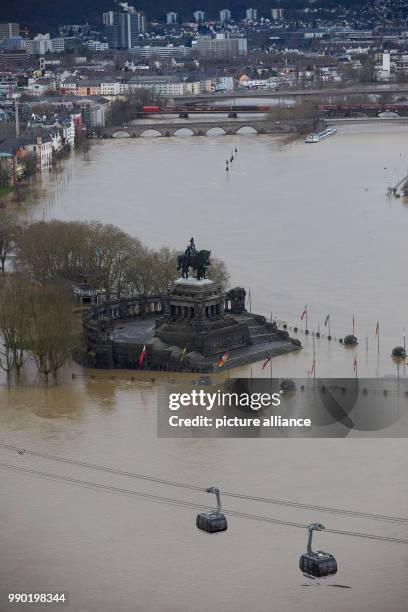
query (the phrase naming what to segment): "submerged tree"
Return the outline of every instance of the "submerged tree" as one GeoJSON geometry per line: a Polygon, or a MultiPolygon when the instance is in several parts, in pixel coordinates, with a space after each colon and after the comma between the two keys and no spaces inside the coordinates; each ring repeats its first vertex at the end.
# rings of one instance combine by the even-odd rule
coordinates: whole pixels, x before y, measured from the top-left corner
{"type": "Polygon", "coordinates": [[[31,315],[29,338],[29,347],[39,372],[43,377],[47,383],[51,374],[56,381],[59,371],[65,363],[78,343],[78,325],[77,318],[73,312],[70,293],[57,285],[46,285],[42,287],[37,287],[32,291],[30,303],[31,315]]]}
{"type": "Polygon", "coordinates": [[[26,352],[30,329],[30,296],[32,288],[28,279],[18,274],[13,274],[3,279],[0,296],[0,366],[6,373],[8,381],[14,371],[18,380],[22,367],[26,359],[26,352]]]}
{"type": "Polygon", "coordinates": [[[86,240],[86,224],[79,222],[67,222],[55,220],[48,222],[36,222],[26,226],[18,239],[17,252],[19,264],[37,280],[41,282],[57,278],[65,278],[72,279],[82,271],[84,266],[84,255],[86,240]]]}
{"type": "Polygon", "coordinates": [[[15,216],[5,209],[0,209],[0,268],[2,272],[4,272],[7,258],[14,253],[16,240],[20,229],[18,222],[15,216]]]}

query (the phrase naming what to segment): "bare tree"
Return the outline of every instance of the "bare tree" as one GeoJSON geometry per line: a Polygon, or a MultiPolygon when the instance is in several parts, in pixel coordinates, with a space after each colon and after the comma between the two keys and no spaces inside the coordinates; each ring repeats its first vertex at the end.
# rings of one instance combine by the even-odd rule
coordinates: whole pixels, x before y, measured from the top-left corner
{"type": "Polygon", "coordinates": [[[85,259],[94,285],[105,290],[107,301],[114,296],[118,298],[122,297],[126,291],[129,267],[134,266],[143,250],[143,248],[139,240],[131,237],[120,229],[112,225],[105,225],[97,222],[87,223],[87,241],[85,259]]]}
{"type": "MultiPolygon", "coordinates": [[[[179,275],[176,268],[177,257],[181,252],[168,247],[164,247],[158,251],[152,250],[144,250],[133,267],[129,269],[127,280],[127,286],[129,294],[165,294],[179,275]]],[[[229,276],[224,262],[212,257],[211,265],[208,272],[209,278],[215,282],[222,289],[226,289],[229,280],[229,276]]]]}
{"type": "Polygon", "coordinates": [[[17,245],[18,264],[30,272],[34,278],[41,282],[56,278],[74,279],[83,271],[84,265],[83,261],[86,242],[86,234],[87,228],[86,224],[79,222],[66,222],[54,220],[49,222],[36,222],[25,227],[18,238],[17,245]]]}
{"type": "Polygon", "coordinates": [[[31,299],[31,318],[29,340],[30,351],[35,361],[38,370],[47,383],[51,374],[56,381],[60,369],[65,363],[78,343],[78,322],[73,310],[69,292],[56,285],[47,285],[33,289],[31,299]]]}
{"type": "Polygon", "coordinates": [[[108,125],[123,125],[137,118],[138,114],[142,109],[144,105],[148,105],[157,100],[151,91],[141,88],[134,88],[129,90],[129,91],[124,98],[113,101],[111,105],[107,121],[108,125]]]}
{"type": "Polygon", "coordinates": [[[35,153],[27,153],[23,159],[24,174],[26,178],[30,178],[36,174],[38,169],[37,158],[37,157],[35,153]]]}
{"type": "Polygon", "coordinates": [[[21,370],[26,358],[26,350],[29,333],[30,321],[30,298],[31,286],[28,279],[18,274],[12,274],[3,279],[0,302],[0,341],[1,345],[0,354],[0,366],[6,373],[9,381],[14,370],[18,380],[21,370]]]}
{"type": "Polygon", "coordinates": [[[10,168],[8,162],[8,158],[6,158],[5,161],[0,161],[0,187],[6,187],[10,185],[10,168]]]}
{"type": "Polygon", "coordinates": [[[5,209],[0,209],[0,269],[4,274],[7,258],[14,253],[16,240],[19,233],[20,226],[15,216],[5,209]]]}

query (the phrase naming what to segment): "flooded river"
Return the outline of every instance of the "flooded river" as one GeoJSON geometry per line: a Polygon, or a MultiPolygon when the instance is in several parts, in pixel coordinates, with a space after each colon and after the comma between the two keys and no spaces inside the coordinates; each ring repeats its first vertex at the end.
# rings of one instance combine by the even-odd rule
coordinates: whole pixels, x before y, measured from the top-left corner
{"type": "MultiPolygon", "coordinates": [[[[93,219],[116,224],[150,246],[183,248],[193,234],[200,248],[207,248],[227,263],[232,283],[251,290],[252,310],[297,325],[304,305],[308,304],[310,330],[323,330],[324,317],[330,313],[334,338],[350,333],[354,314],[359,342],[357,354],[361,376],[396,375],[396,365],[390,357],[393,346],[402,343],[403,327],[408,326],[406,285],[408,202],[386,197],[386,190],[408,172],[407,127],[388,126],[341,128],[336,136],[314,146],[267,136],[145,138],[96,142],[86,160],[79,155],[67,160],[62,173],[46,178],[46,196],[31,207],[30,218],[93,219]],[[225,172],[225,160],[236,145],[239,150],[229,173],[225,172]],[[373,331],[380,320],[380,356],[373,331]]],[[[304,530],[231,517],[227,533],[208,538],[195,528],[195,511],[9,471],[0,465],[1,610],[6,609],[7,592],[67,591],[70,609],[80,612],[222,612],[313,611],[404,612],[408,595],[408,546],[332,534],[318,534],[315,547],[335,553],[340,572],[328,581],[309,581],[300,574],[297,561],[307,542],[304,530]]],[[[127,380],[129,373],[117,372],[113,380],[99,372],[93,381],[75,363],[66,368],[60,386],[48,389],[32,386],[10,389],[0,386],[0,442],[115,468],[203,486],[215,484],[228,491],[380,514],[408,516],[406,440],[399,439],[158,439],[156,433],[156,397],[161,381],[127,380]]],[[[0,450],[1,463],[208,505],[208,495],[35,457],[0,450]]],[[[408,538],[407,526],[227,498],[225,508],[302,523],[321,521],[329,528],[408,538]]],[[[320,338],[316,343],[317,376],[353,376],[354,351],[320,338]]],[[[304,376],[312,361],[312,338],[298,335],[306,347],[301,352],[273,359],[275,376],[304,376]]],[[[264,375],[259,364],[252,366],[253,376],[264,375]]]]}

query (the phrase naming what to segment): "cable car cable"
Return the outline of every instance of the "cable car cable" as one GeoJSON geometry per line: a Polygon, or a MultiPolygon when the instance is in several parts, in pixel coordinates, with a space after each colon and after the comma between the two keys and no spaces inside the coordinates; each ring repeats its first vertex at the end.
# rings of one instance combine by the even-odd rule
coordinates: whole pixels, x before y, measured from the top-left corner
{"type": "MultiPolygon", "coordinates": [[[[205,492],[206,488],[190,484],[177,482],[109,467],[90,463],[83,461],[66,458],[46,453],[28,449],[24,449],[10,445],[0,443],[0,448],[6,450],[39,457],[54,461],[58,461],[82,467],[148,481],[166,485],[198,491],[205,492]]],[[[339,508],[314,505],[273,498],[266,498],[219,490],[224,496],[263,503],[267,503],[308,510],[338,514],[360,518],[390,522],[408,524],[408,518],[370,513],[339,508]]]]}
{"type": "MultiPolygon", "coordinates": [[[[54,461],[57,461],[96,470],[148,481],[166,485],[198,491],[205,492],[207,488],[195,485],[162,479],[138,473],[130,472],[114,468],[62,457],[43,452],[28,449],[24,449],[10,445],[0,443],[0,449],[6,450],[39,457],[54,461]]],[[[220,491],[224,496],[263,503],[267,503],[302,509],[329,513],[381,521],[408,524],[408,518],[370,513],[339,508],[314,505],[273,498],[267,498],[242,494],[234,492],[223,491],[221,488],[220,491]]]]}
{"type": "MultiPolygon", "coordinates": [[[[197,509],[207,508],[211,509],[212,507],[176,499],[163,497],[141,492],[116,487],[90,481],[85,481],[66,476],[16,466],[8,464],[0,463],[0,469],[8,470],[44,479],[52,480],[86,488],[98,490],[115,494],[144,499],[160,503],[197,509]]],[[[306,524],[268,517],[250,514],[237,511],[224,509],[223,511],[232,516],[274,524],[304,529],[309,526],[306,524]]],[[[358,532],[334,529],[326,529],[326,532],[336,534],[387,542],[393,543],[408,544],[408,539],[398,538],[390,536],[382,536],[378,534],[370,534],[358,532]]]]}

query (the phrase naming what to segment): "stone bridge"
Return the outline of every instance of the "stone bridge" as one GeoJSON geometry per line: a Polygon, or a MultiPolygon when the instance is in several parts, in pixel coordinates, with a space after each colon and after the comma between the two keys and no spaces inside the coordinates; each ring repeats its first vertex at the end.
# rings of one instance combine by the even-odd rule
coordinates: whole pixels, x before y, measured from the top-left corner
{"type": "Polygon", "coordinates": [[[279,122],[266,119],[247,119],[243,120],[229,119],[215,119],[212,121],[203,121],[185,120],[185,122],[175,122],[137,123],[133,125],[124,126],[102,127],[97,130],[94,137],[105,138],[126,138],[130,137],[137,138],[154,132],[160,136],[169,137],[177,135],[182,130],[188,130],[193,136],[204,136],[211,135],[213,130],[220,129],[224,134],[229,135],[239,134],[245,128],[251,128],[256,134],[272,134],[281,133],[302,132],[310,130],[312,127],[311,123],[307,121],[301,121],[279,122]]]}

